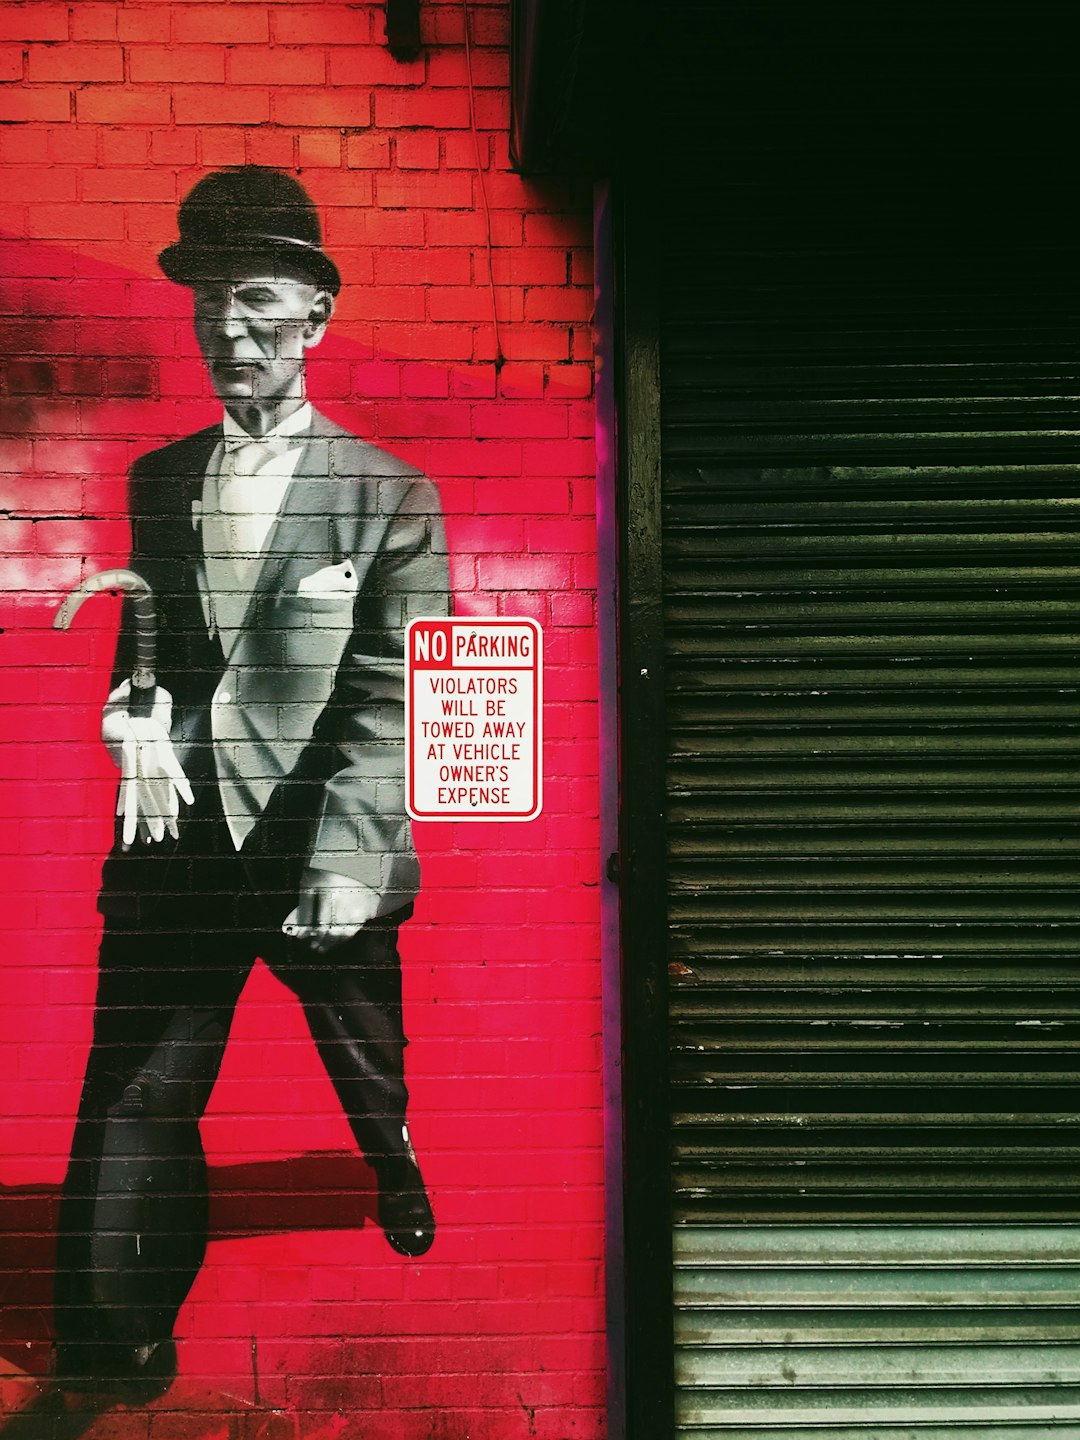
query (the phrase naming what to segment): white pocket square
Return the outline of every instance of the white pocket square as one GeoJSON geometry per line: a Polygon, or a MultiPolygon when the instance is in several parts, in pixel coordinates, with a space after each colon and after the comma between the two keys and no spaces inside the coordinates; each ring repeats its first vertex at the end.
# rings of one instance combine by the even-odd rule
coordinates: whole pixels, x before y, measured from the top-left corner
{"type": "Polygon", "coordinates": [[[349,559],[337,565],[324,567],[301,579],[297,587],[297,595],[315,596],[354,595],[358,588],[359,581],[355,565],[349,559]]]}

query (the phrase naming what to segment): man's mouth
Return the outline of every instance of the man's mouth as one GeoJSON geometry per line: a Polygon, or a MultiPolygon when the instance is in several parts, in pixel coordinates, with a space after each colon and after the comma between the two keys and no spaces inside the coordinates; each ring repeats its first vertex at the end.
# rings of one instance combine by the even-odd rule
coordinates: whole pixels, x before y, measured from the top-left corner
{"type": "Polygon", "coordinates": [[[257,365],[252,362],[218,359],[210,363],[210,373],[213,384],[220,391],[250,395],[254,392],[258,370],[257,365]]]}

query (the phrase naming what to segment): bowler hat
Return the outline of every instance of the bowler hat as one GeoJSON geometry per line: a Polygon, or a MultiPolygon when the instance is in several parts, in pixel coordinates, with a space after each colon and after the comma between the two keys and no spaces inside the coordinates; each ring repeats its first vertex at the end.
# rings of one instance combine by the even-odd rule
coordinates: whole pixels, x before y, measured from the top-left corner
{"type": "Polygon", "coordinates": [[[158,261],[167,278],[185,285],[224,274],[239,261],[283,265],[291,272],[298,270],[335,295],[341,284],[338,268],[322,248],[322,234],[317,212],[304,187],[288,173],[260,165],[245,165],[204,175],[181,203],[178,214],[179,240],[162,250],[158,261]]]}

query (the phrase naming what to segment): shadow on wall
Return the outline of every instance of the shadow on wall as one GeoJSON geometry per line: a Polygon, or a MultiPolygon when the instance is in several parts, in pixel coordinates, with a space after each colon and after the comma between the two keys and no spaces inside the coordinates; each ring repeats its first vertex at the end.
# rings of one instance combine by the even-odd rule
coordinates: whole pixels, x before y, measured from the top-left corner
{"type": "MultiPolygon", "coordinates": [[[[359,1156],[340,1153],[314,1153],[288,1159],[210,1168],[210,1240],[233,1239],[284,1232],[343,1229],[358,1230],[368,1221],[376,1224],[376,1188],[373,1173],[359,1156]]],[[[52,1336],[51,1315],[56,1227],[60,1195],[57,1187],[0,1185],[0,1354],[31,1375],[46,1373],[52,1336]]]]}

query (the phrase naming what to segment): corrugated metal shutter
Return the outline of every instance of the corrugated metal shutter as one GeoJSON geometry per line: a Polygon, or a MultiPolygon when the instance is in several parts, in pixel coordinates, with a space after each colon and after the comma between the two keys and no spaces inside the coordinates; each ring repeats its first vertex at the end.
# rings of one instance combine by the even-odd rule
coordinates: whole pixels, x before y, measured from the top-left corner
{"type": "MultiPolygon", "coordinates": [[[[827,1437],[1037,1433],[1080,1424],[1076,1313],[1048,1306],[1020,1320],[1008,1302],[979,1295],[984,1270],[959,1272],[934,1325],[904,1309],[909,1273],[869,1255],[850,1268],[851,1293],[801,1311],[783,1257],[787,1223],[809,1224],[822,1255],[836,1236],[858,1249],[857,1225],[1072,1221],[1080,1217],[1076,955],[1080,931],[1080,598],[1075,321],[1056,256],[1033,247],[1004,267],[941,254],[888,263],[871,241],[832,236],[811,254],[767,240],[758,213],[752,235],[735,221],[707,243],[688,225],[669,228],[661,338],[663,542],[668,791],[670,1025],[676,1250],[680,1257],[676,1365],[679,1425],[696,1436],[787,1435],[817,1424],[827,1437]],[[776,1222],[773,1262],[745,1271],[740,1304],[776,1306],[792,1346],[759,1352],[730,1313],[715,1323],[692,1302],[729,1263],[735,1223],[776,1222]]],[[[1003,1231],[994,1264],[1023,1264],[1025,1231],[1003,1231]]]]}
{"type": "Polygon", "coordinates": [[[1080,270],[1063,200],[1061,135],[1075,130],[1059,32],[999,7],[832,7],[792,0],[675,1],[645,11],[640,69],[627,115],[641,148],[626,176],[623,595],[624,803],[642,822],[625,826],[627,1017],[628,1170],[631,1416],[634,1440],[662,1440],[670,1430],[668,1375],[647,1373],[661,1338],[660,1255],[633,1187],[649,1185],[670,1137],[675,1257],[676,1429],[699,1440],[930,1440],[1080,1435],[1080,1339],[1075,1285],[1080,1254],[1080,992],[1076,985],[1080,914],[1080,270]],[[648,826],[667,837],[669,1137],[648,1102],[649,1038],[666,1000],[651,957],[663,949],[648,826]],[[663,707],[666,814],[644,772],[663,707]],[[651,510],[655,387],[660,386],[662,527],[651,510]],[[662,565],[655,572],[649,542],[662,528],[662,565]]]}
{"type": "Polygon", "coordinates": [[[721,1231],[687,1227],[677,1233],[676,1280],[680,1433],[702,1440],[952,1440],[1026,1440],[1080,1436],[1080,1234],[1074,1226],[970,1227],[731,1227],[721,1231]]]}

